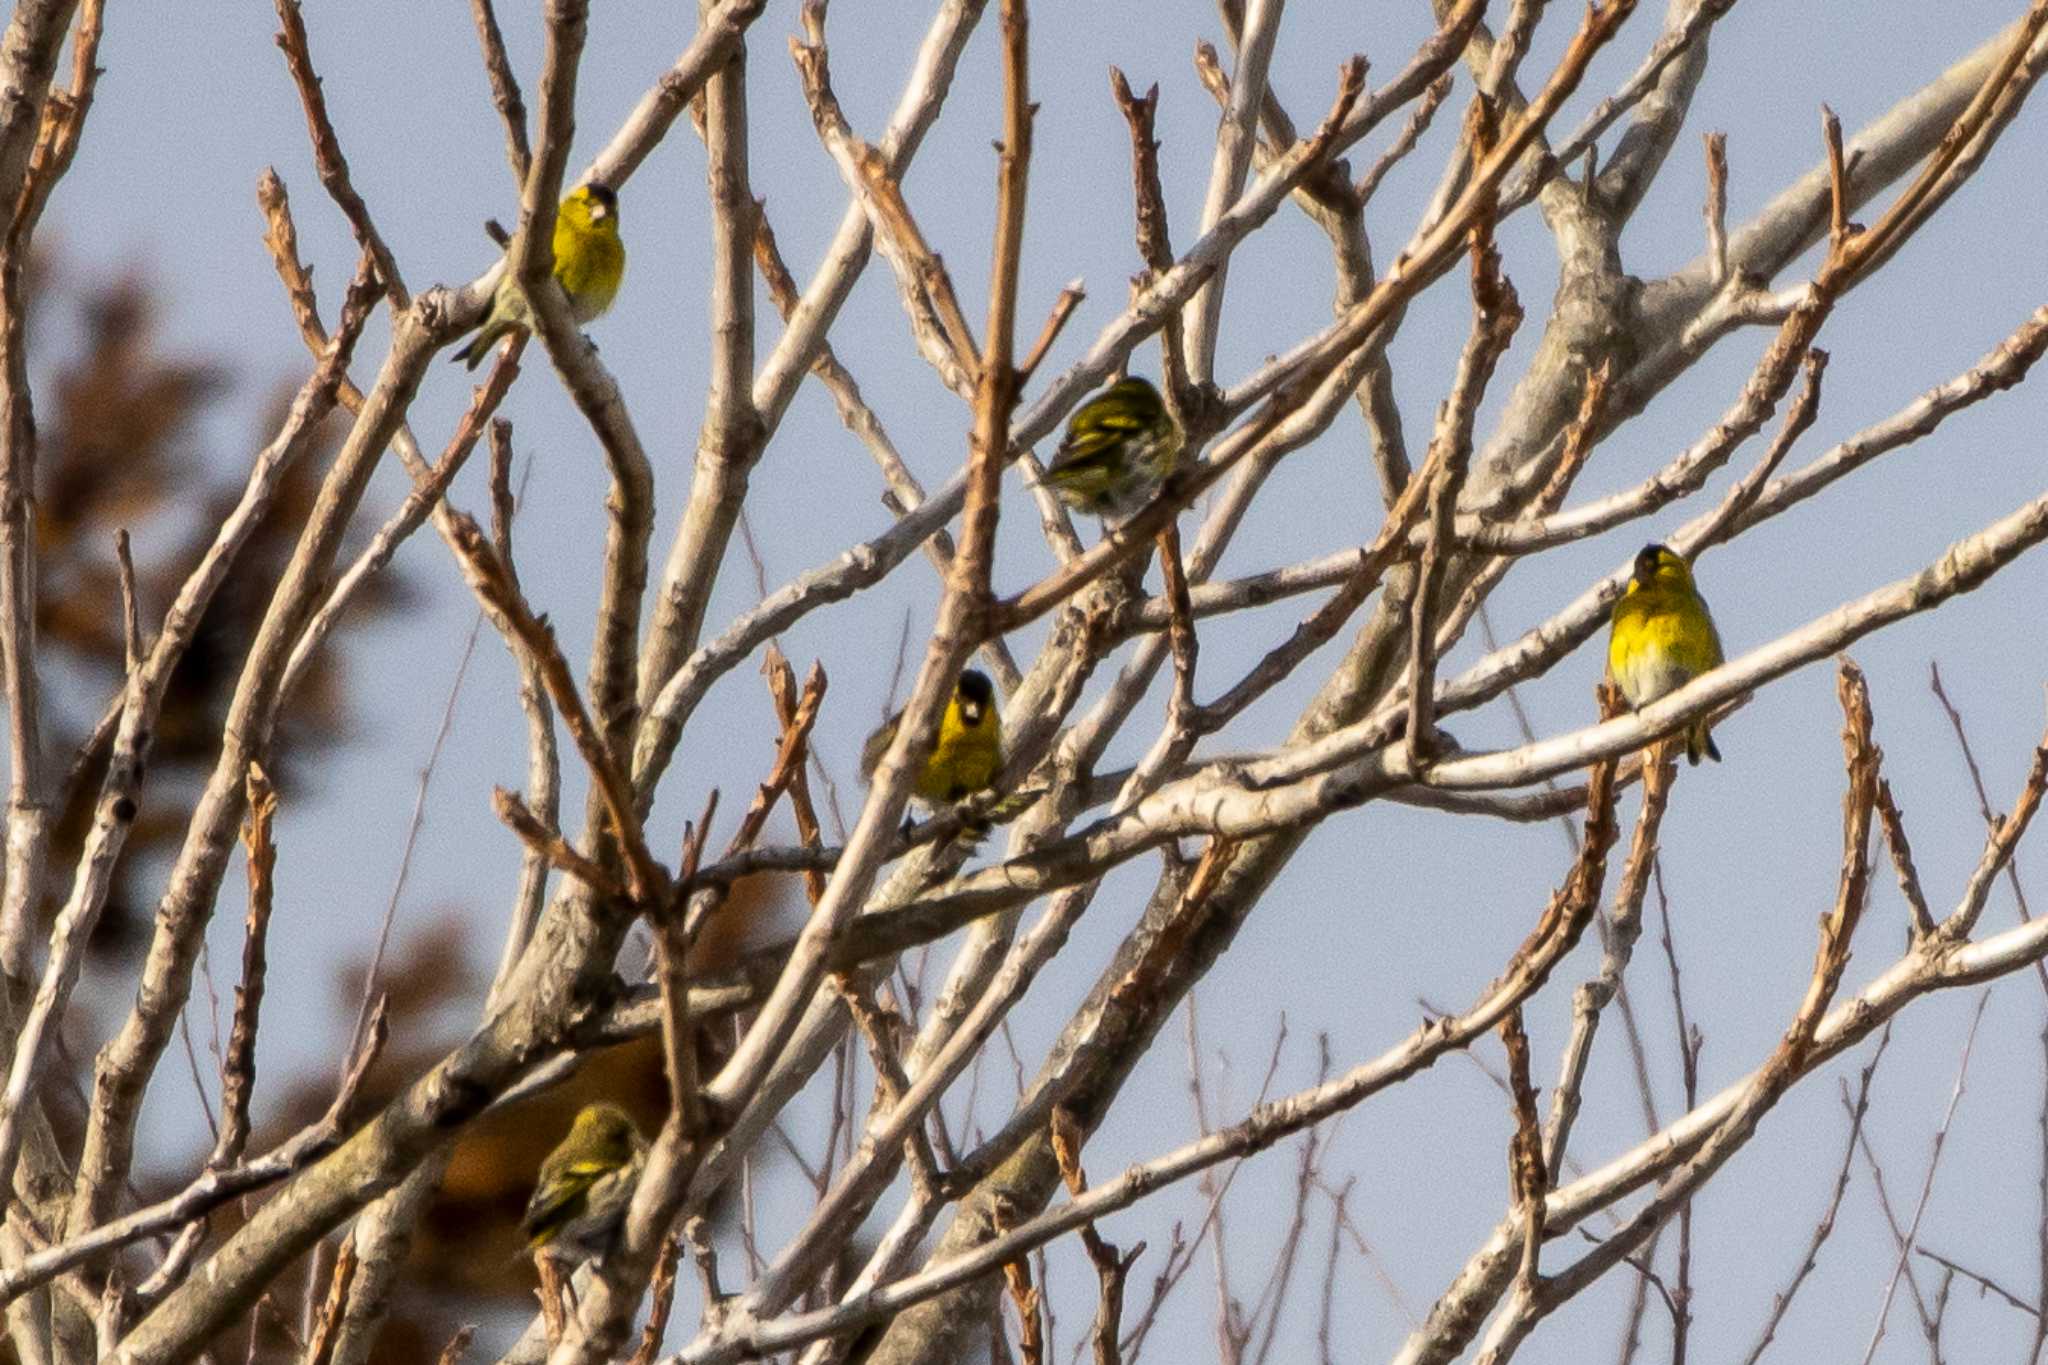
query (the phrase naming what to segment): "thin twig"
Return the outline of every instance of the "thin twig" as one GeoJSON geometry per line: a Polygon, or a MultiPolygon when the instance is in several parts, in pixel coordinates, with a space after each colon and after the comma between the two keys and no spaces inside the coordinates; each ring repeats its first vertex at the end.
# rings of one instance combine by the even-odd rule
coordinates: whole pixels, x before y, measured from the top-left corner
{"type": "MultiPolygon", "coordinates": [[[[1098,1275],[1098,1305],[1090,1334],[1096,1365],[1121,1365],[1122,1358],[1119,1340],[1123,1293],[1130,1270],[1146,1248],[1141,1241],[1128,1253],[1123,1253],[1102,1238],[1092,1223],[1083,1225],[1079,1233],[1085,1250],[1098,1275]]],[[[1069,1194],[1078,1197],[1087,1190],[1087,1178],[1079,1163],[1080,1129],[1069,1111],[1055,1106],[1051,1132],[1052,1147],[1069,1194]]]]}
{"type": "Polygon", "coordinates": [[[1360,178],[1352,191],[1361,207],[1372,198],[1384,178],[1413,148],[1429,127],[1437,110],[1452,88],[1454,79],[1446,72],[1431,83],[1397,136],[1360,178]]]}
{"type": "Polygon", "coordinates": [[[135,1290],[136,1306],[145,1307],[178,1281],[199,1247],[205,1214],[234,1198],[275,1183],[332,1151],[345,1134],[344,1120],[354,1104],[364,1080],[381,1053],[388,1036],[386,1005],[381,1000],[364,1047],[351,1060],[349,1070],[323,1118],[264,1155],[227,1171],[206,1170],[186,1188],[170,1198],[94,1228],[69,1241],[34,1254],[8,1272],[0,1273],[0,1305],[99,1254],[186,1223],[187,1228],[155,1274],[135,1290]]]}
{"type": "Polygon", "coordinates": [[[1537,1095],[1530,1077],[1530,1052],[1528,1039],[1523,1027],[1519,1008],[1504,1015],[1499,1028],[1508,1060],[1508,1080],[1515,1127],[1510,1143],[1509,1169],[1512,1200],[1526,1222],[1519,1275],[1524,1285],[1533,1285],[1539,1275],[1538,1258],[1543,1236],[1544,1198],[1550,1183],[1546,1165],[1542,1129],[1537,1114],[1537,1095]]]}
{"type": "Polygon", "coordinates": [[[2043,1316],[2040,1309],[2004,1288],[1995,1281],[1923,1246],[1915,1246],[1915,1252],[1950,1271],[1974,1282],[1980,1287],[1980,1292],[1988,1292],[1996,1295],[2015,1308],[2038,1320],[2043,1316]]]}
{"type": "Polygon", "coordinates": [[[1842,1082],[1842,1101],[1849,1114],[1849,1130],[1829,1201],[1811,1236],[1801,1260],[1785,1288],[1773,1296],[1772,1309],[1761,1330],[1758,1341],[1744,1358],[1743,1365],[1755,1365],[1767,1350],[1799,1290],[1816,1266],[1819,1252],[1834,1229],[1836,1217],[1847,1188],[1869,1106],[1871,1083],[1892,1035],[1888,1026],[1881,1035],[1868,1063],[1861,1069],[1855,1099],[1850,1099],[1846,1081],[1842,1082]]]}
{"type": "Polygon", "coordinates": [[[629,889],[636,902],[649,906],[665,893],[670,881],[648,849],[628,780],[591,718],[555,640],[552,627],[534,613],[477,524],[465,514],[453,513],[450,518],[454,539],[478,594],[510,623],[520,646],[538,666],[547,691],[585,762],[624,849],[629,889]]]}
{"type": "MultiPolygon", "coordinates": [[[[1129,126],[1132,149],[1136,244],[1140,258],[1145,263],[1148,280],[1156,279],[1172,267],[1174,260],[1158,162],[1159,144],[1153,133],[1160,89],[1155,82],[1141,98],[1134,95],[1122,71],[1112,65],[1109,72],[1113,95],[1129,126]]],[[[1173,309],[1167,312],[1161,330],[1163,388],[1175,419],[1187,430],[1197,407],[1196,391],[1187,371],[1181,310],[1173,309]]]]}
{"type": "MultiPolygon", "coordinates": [[[[1669,975],[1676,1038],[1680,1051],[1683,1106],[1688,1113],[1698,1105],[1699,1059],[1705,1042],[1699,1028],[1688,1019],[1669,901],[1664,888],[1661,862],[1654,870],[1661,927],[1661,940],[1669,975]]],[[[1692,1204],[1690,1199],[1680,1206],[1676,1282],[1668,1299],[1672,1318],[1673,1365],[1683,1365],[1692,1321],[1692,1204]]]]}
{"type": "Polygon", "coordinates": [[[1991,993],[1987,990],[1980,993],[1964,1042],[1954,1085],[1946,1108],[1932,1140],[1932,1147],[1920,1194],[1902,1240],[1898,1257],[1887,1283],[1876,1326],[1862,1360],[1867,1365],[1873,1360],[1884,1333],[1893,1297],[1929,1202],[1948,1134],[1963,1094],[1977,1032],[1991,993]]]}
{"type": "Polygon", "coordinates": [[[252,763],[248,773],[248,814],[243,831],[247,867],[248,897],[241,975],[236,991],[232,1026],[222,1067],[220,1135],[207,1163],[209,1169],[225,1169],[239,1162],[250,1131],[249,1108],[255,1080],[255,1049],[258,1021],[265,987],[267,934],[273,906],[276,850],[271,834],[277,806],[276,793],[261,765],[252,763]]]}
{"type": "MultiPolygon", "coordinates": [[[[652,1285],[652,1307],[629,1365],[654,1365],[668,1324],[674,1301],[678,1266],[683,1246],[683,1238],[667,1239],[655,1264],[652,1285]]],[[[707,1294],[706,1305],[707,1311],[713,1301],[707,1294]]]]}
{"type": "Polygon", "coordinates": [[[310,52],[299,0],[274,0],[281,27],[276,39],[301,98],[320,180],[348,220],[361,248],[375,260],[379,282],[387,293],[394,311],[405,311],[411,304],[393,255],[377,229],[367,207],[354,186],[332,122],[310,52]]]}
{"type": "Polygon", "coordinates": [[[581,880],[601,898],[622,902],[629,898],[627,891],[610,872],[583,855],[557,830],[543,822],[529,810],[519,794],[497,787],[493,793],[494,808],[500,819],[507,824],[529,849],[551,865],[581,880]]]}
{"type": "Polygon", "coordinates": [[[1889,784],[1887,780],[1880,783],[1878,797],[1880,824],[1902,893],[1910,912],[1912,932],[1917,936],[1934,933],[1936,927],[1914,862],[1903,819],[1889,784]]]}
{"type": "MultiPolygon", "coordinates": [[[[1930,660],[1930,687],[1942,708],[1955,734],[1979,804],[1979,813],[1988,829],[1996,832],[2004,822],[1992,809],[1982,774],[1967,736],[1959,710],[1951,700],[1944,687],[1937,662],[1930,660]]],[[[2008,863],[2005,869],[2006,878],[2013,892],[2018,913],[2023,922],[2033,918],[2015,865],[2008,863]]]]}
{"type": "Polygon", "coordinates": [[[358,1264],[353,1237],[343,1238],[331,1274],[327,1296],[304,1355],[304,1365],[327,1365],[337,1342],[338,1331],[358,1264]]]}
{"type": "Polygon", "coordinates": [[[477,30],[486,72],[491,86],[492,97],[505,128],[508,156],[515,182],[523,186],[530,172],[531,155],[526,126],[527,113],[518,83],[508,58],[492,0],[471,0],[472,14],[477,30]]]}
{"type": "Polygon", "coordinates": [[[1707,181],[1707,193],[1704,208],[1708,256],[1711,282],[1718,287],[1726,282],[1728,275],[1728,254],[1726,220],[1726,197],[1727,183],[1726,134],[1718,132],[1703,133],[1707,181]]]}
{"type": "Polygon", "coordinates": [[[1460,358],[1451,394],[1442,408],[1427,464],[1433,469],[1424,528],[1425,542],[1416,574],[1411,607],[1407,734],[1409,755],[1416,764],[1426,765],[1439,749],[1434,728],[1437,604],[1454,550],[1450,528],[1470,462],[1473,424],[1498,360],[1504,354],[1524,315],[1513,286],[1501,273],[1499,254],[1492,241],[1490,221],[1482,217],[1473,232],[1471,289],[1473,314],[1471,334],[1460,358]]]}
{"type": "Polygon", "coordinates": [[[50,89],[45,97],[34,148],[31,152],[9,234],[16,249],[29,241],[54,188],[69,170],[81,138],[84,122],[93,102],[100,73],[97,57],[102,35],[105,0],[81,0],[72,46],[72,75],[68,90],[50,89]]]}

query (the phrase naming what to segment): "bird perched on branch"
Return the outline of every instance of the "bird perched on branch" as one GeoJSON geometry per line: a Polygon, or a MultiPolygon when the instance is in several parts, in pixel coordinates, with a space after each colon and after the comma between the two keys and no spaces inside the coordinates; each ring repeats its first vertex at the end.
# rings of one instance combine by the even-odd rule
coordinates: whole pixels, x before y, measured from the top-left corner
{"type": "Polygon", "coordinates": [[[646,1145],[630,1116],[617,1105],[601,1102],[587,1105],[578,1113],[563,1141],[544,1159],[520,1226],[531,1250],[562,1260],[578,1261],[598,1257],[608,1249],[622,1223],[646,1160],[646,1145]]]}
{"type": "Polygon", "coordinates": [[[1156,388],[1145,378],[1129,377],[1114,384],[1082,405],[1071,417],[1064,438],[1042,481],[1065,503],[1076,510],[1099,516],[1127,516],[1148,502],[1176,465],[1184,441],[1156,388]]]}
{"type": "MultiPolygon", "coordinates": [[[[1608,661],[1608,673],[1632,708],[1640,709],[1724,662],[1719,636],[1685,559],[1665,546],[1653,543],[1638,553],[1629,583],[1613,608],[1608,661]]],[[[1687,729],[1685,739],[1688,762],[1697,765],[1702,754],[1717,761],[1722,758],[1710,735],[1707,718],[1701,717],[1687,729]]]]}
{"type": "MultiPolygon", "coordinates": [[[[553,275],[567,295],[573,317],[580,326],[601,315],[612,305],[623,276],[626,258],[618,227],[618,205],[613,189],[593,182],[573,190],[559,205],[552,238],[553,275]]],[[[499,281],[489,310],[470,343],[453,356],[474,370],[502,337],[532,330],[532,308],[509,265],[499,281]]]]}
{"type": "MultiPolygon", "coordinates": [[[[1001,722],[993,686],[988,676],[972,668],[961,672],[941,718],[937,742],[912,786],[913,794],[928,805],[935,806],[956,802],[990,786],[1002,763],[1001,722]]],[[[899,710],[868,736],[862,750],[861,769],[864,778],[870,780],[895,737],[903,715],[899,710]]]]}

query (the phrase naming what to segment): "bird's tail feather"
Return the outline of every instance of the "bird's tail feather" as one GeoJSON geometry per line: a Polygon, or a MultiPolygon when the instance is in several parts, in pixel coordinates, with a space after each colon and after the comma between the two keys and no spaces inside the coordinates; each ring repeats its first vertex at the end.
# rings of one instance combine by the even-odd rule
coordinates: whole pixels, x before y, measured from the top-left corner
{"type": "Polygon", "coordinates": [[[453,353],[450,360],[463,362],[469,370],[475,370],[505,332],[481,328],[465,347],[453,353]]]}
{"type": "Polygon", "coordinates": [[[1714,742],[1706,724],[1703,722],[1688,730],[1686,738],[1686,752],[1688,763],[1696,766],[1699,762],[1702,754],[1716,762],[1721,762],[1722,756],[1714,742]]]}

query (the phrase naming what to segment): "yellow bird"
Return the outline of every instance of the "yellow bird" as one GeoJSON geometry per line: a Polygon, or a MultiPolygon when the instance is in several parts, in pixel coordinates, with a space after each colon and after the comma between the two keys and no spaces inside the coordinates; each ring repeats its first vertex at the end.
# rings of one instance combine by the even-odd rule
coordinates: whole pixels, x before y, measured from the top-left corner
{"type": "MultiPolygon", "coordinates": [[[[1705,602],[1697,590],[1686,560],[1665,546],[1653,543],[1637,554],[1631,579],[1613,609],[1607,671],[1633,709],[1640,709],[1723,663],[1722,646],[1705,602]]],[[[1697,765],[1702,754],[1717,761],[1722,758],[1711,737],[1705,716],[1686,730],[1687,762],[1697,765]]]]}
{"type": "MultiPolygon", "coordinates": [[[[913,794],[929,806],[950,804],[989,787],[1002,763],[1001,722],[993,686],[988,676],[971,668],[962,671],[942,716],[936,745],[912,787],[913,794]]],[[[861,757],[862,775],[869,780],[893,741],[903,714],[899,710],[866,738],[861,757]]]]}
{"type": "MultiPolygon", "coordinates": [[[[608,311],[620,286],[627,258],[619,235],[617,199],[613,189],[593,182],[573,190],[559,205],[552,241],[553,274],[569,298],[572,315],[580,326],[608,311]]],[[[470,343],[453,356],[474,370],[501,339],[513,333],[531,331],[532,314],[529,302],[509,267],[501,277],[488,312],[470,343]]]]}
{"type": "Polygon", "coordinates": [[[592,1259],[605,1253],[622,1223],[646,1159],[647,1147],[631,1117],[616,1104],[592,1103],[578,1113],[566,1138],[544,1159],[520,1227],[531,1250],[562,1260],[592,1259]]]}

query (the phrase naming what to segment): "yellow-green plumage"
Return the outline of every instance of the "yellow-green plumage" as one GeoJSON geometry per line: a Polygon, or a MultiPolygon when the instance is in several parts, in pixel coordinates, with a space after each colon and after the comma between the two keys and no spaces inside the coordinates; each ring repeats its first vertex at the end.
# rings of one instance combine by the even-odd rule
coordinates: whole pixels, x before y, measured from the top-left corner
{"type": "MultiPolygon", "coordinates": [[[[553,274],[567,295],[573,316],[580,326],[606,312],[616,296],[625,269],[625,252],[618,230],[618,212],[615,192],[600,184],[587,184],[573,191],[559,206],[552,238],[553,274]]],[[[452,357],[475,369],[499,341],[511,333],[531,330],[532,314],[529,301],[509,269],[501,277],[489,311],[470,343],[452,357]]]]}
{"type": "MultiPolygon", "coordinates": [[[[1722,646],[1706,604],[1698,592],[1685,559],[1662,545],[1648,545],[1638,554],[1630,581],[1613,609],[1607,672],[1632,707],[1639,709],[1723,663],[1722,646]]],[[[1685,735],[1688,762],[1697,764],[1702,754],[1717,761],[1721,760],[1704,717],[1691,726],[1685,735]]]]}
{"type": "MultiPolygon", "coordinates": [[[[963,670],[943,713],[934,749],[912,786],[913,794],[928,805],[949,804],[990,786],[1002,764],[1001,723],[993,687],[987,676],[974,669],[963,670]]],[[[892,743],[901,720],[900,710],[869,735],[863,747],[861,766],[863,777],[870,779],[892,743]]]]}
{"type": "Polygon", "coordinates": [[[567,1136],[543,1161],[520,1227],[531,1249],[562,1259],[587,1259],[602,1255],[622,1222],[645,1161],[646,1145],[629,1115],[615,1104],[593,1103],[579,1111],[567,1136]]]}
{"type": "Polygon", "coordinates": [[[1183,441],[1156,388],[1144,378],[1132,377],[1116,383],[1081,406],[1070,419],[1068,429],[1052,464],[1045,470],[1044,481],[1068,506],[1093,515],[1129,515],[1150,500],[1177,462],[1183,441]]]}

